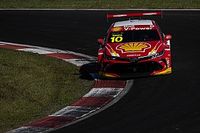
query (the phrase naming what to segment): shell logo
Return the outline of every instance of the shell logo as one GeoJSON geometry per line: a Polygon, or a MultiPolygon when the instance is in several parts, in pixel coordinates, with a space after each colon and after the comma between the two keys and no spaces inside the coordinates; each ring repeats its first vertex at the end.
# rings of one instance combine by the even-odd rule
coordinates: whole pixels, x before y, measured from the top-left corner
{"type": "Polygon", "coordinates": [[[119,50],[122,50],[122,52],[144,52],[146,48],[147,49],[151,47],[148,43],[142,42],[133,42],[131,43],[127,43],[123,44],[118,47],[119,50]]]}

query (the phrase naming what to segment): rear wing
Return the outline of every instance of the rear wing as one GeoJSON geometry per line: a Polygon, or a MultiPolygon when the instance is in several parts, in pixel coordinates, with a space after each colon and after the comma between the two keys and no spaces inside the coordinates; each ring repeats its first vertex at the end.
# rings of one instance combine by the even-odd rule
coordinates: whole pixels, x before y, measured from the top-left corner
{"type": "Polygon", "coordinates": [[[130,17],[135,17],[150,16],[162,16],[162,13],[160,12],[141,12],[143,13],[139,12],[137,13],[132,13],[118,14],[107,14],[107,19],[115,18],[130,17]]]}

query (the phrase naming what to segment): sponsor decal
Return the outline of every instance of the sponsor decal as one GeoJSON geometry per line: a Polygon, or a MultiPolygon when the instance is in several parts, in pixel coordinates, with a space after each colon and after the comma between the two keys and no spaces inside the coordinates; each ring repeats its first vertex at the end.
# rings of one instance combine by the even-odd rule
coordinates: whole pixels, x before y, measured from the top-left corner
{"type": "Polygon", "coordinates": [[[137,56],[141,56],[141,54],[131,54],[127,55],[128,57],[137,56]]]}
{"type": "Polygon", "coordinates": [[[155,72],[154,71],[153,75],[161,75],[168,74],[172,73],[172,68],[170,67],[166,69],[161,71],[155,72]]]}
{"type": "Polygon", "coordinates": [[[131,43],[126,43],[118,46],[117,49],[122,51],[122,53],[131,52],[143,52],[147,49],[151,47],[151,45],[145,42],[129,42],[131,43]]]}
{"type": "Polygon", "coordinates": [[[118,57],[119,57],[119,54],[111,48],[110,54],[113,56],[118,57]]]}
{"type": "Polygon", "coordinates": [[[150,55],[155,54],[158,50],[160,48],[161,44],[159,46],[160,40],[155,46],[149,53],[148,55],[150,55]]]}
{"type": "Polygon", "coordinates": [[[121,33],[112,33],[112,37],[110,39],[113,44],[115,42],[118,43],[123,41],[123,34],[121,33]]]}
{"type": "Polygon", "coordinates": [[[152,30],[154,26],[152,25],[127,25],[123,27],[125,28],[124,29],[125,31],[130,30],[152,30]]]}
{"type": "Polygon", "coordinates": [[[114,27],[110,30],[114,32],[122,31],[123,28],[121,27],[114,27]]]}
{"type": "Polygon", "coordinates": [[[124,30],[126,31],[129,30],[133,30],[131,29],[135,27],[131,25],[126,25],[125,27],[124,25],[124,30]]]}
{"type": "Polygon", "coordinates": [[[119,57],[119,54],[114,50],[113,49],[110,45],[107,46],[110,46],[105,48],[109,51],[109,53],[112,55],[110,56],[119,57]],[[110,47],[110,48],[109,49],[109,47],[110,47]]]}

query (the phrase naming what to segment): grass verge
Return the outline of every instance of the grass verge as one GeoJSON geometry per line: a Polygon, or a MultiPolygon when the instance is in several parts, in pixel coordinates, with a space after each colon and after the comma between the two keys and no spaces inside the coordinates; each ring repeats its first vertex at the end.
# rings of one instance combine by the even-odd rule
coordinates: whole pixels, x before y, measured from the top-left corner
{"type": "Polygon", "coordinates": [[[0,113],[0,132],[4,132],[11,129],[19,126],[23,124],[47,115],[52,113],[60,109],[69,104],[76,99],[77,99],[89,91],[92,81],[87,81],[79,79],[78,72],[78,68],[70,64],[63,61],[36,54],[22,52],[12,51],[13,50],[0,49],[0,113]]]}
{"type": "Polygon", "coordinates": [[[0,3],[0,8],[70,8],[74,9],[78,8],[200,8],[200,0],[1,0],[0,3]]]}

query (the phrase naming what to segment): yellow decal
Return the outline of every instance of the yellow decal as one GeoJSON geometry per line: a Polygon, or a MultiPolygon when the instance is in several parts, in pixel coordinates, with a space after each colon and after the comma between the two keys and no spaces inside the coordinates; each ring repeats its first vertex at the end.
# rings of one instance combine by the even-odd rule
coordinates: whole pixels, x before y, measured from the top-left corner
{"type": "Polygon", "coordinates": [[[114,37],[116,36],[110,38],[112,43],[115,42],[117,42],[118,43],[123,41],[123,37],[121,36],[114,37]]]}
{"type": "Polygon", "coordinates": [[[119,75],[112,73],[104,73],[103,76],[113,78],[121,77],[119,75]]]}
{"type": "Polygon", "coordinates": [[[122,27],[114,27],[110,30],[114,32],[121,31],[122,31],[122,27]]]}
{"type": "Polygon", "coordinates": [[[152,75],[158,75],[171,74],[172,72],[172,68],[170,67],[165,70],[158,72],[156,72],[152,75]]]}
{"type": "Polygon", "coordinates": [[[149,55],[155,54],[157,52],[156,49],[156,45],[149,53],[149,55]]]}
{"type": "Polygon", "coordinates": [[[110,52],[112,56],[119,57],[119,54],[111,48],[110,47],[110,52]]]}
{"type": "Polygon", "coordinates": [[[144,42],[133,42],[131,43],[127,43],[120,46],[119,49],[121,49],[126,52],[144,52],[144,50],[150,47],[150,45],[144,42]]]}
{"type": "Polygon", "coordinates": [[[155,54],[156,53],[158,49],[161,45],[157,45],[158,43],[154,46],[154,47],[149,53],[149,55],[155,54]]]}

